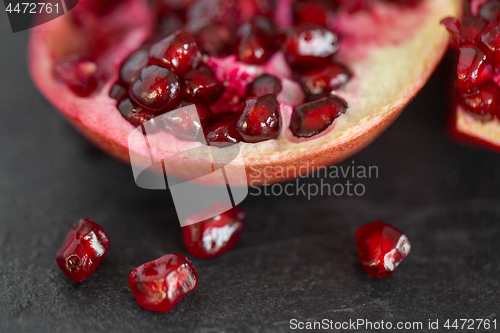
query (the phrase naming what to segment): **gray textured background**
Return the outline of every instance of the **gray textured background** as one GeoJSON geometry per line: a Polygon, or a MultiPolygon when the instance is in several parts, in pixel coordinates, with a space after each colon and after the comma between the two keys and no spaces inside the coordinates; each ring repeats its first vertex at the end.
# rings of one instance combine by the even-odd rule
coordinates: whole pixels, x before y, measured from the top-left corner
{"type": "MultiPolygon", "coordinates": [[[[26,69],[26,33],[12,34],[0,15],[0,118],[3,124],[0,136],[0,325],[2,332],[242,332],[288,332],[289,319],[310,320],[331,319],[337,321],[362,318],[389,321],[420,321],[462,318],[499,318],[500,249],[500,154],[458,146],[450,143],[444,131],[442,76],[436,75],[395,124],[372,145],[354,158],[356,165],[379,166],[380,178],[363,181],[368,192],[362,197],[317,197],[309,201],[303,197],[247,197],[242,206],[247,214],[247,228],[240,244],[233,251],[210,261],[192,259],[199,273],[199,286],[168,313],[161,314],[144,311],[135,301],[127,284],[128,275],[136,266],[170,252],[185,253],[170,196],[167,192],[142,190],[135,186],[130,168],[103,154],[79,136],[33,86],[26,69]],[[413,251],[392,277],[381,281],[371,278],[360,268],[354,242],[356,228],[376,219],[383,219],[403,230],[412,242],[413,251]],[[102,225],[111,237],[111,246],[107,256],[92,278],[80,284],[68,280],[55,265],[55,254],[71,225],[82,217],[93,219],[102,225]]],[[[301,180],[306,183],[319,180],[301,180]]]]}

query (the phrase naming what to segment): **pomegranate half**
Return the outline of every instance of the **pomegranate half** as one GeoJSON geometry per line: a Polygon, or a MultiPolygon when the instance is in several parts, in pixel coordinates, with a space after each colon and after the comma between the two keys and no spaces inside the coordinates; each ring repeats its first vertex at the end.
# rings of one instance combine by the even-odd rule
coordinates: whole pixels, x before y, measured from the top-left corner
{"type": "MultiPolygon", "coordinates": [[[[302,133],[303,127],[292,132],[290,124],[294,107],[306,102],[304,94],[287,64],[301,65],[296,58],[292,59],[286,48],[261,58],[238,52],[238,57],[250,63],[244,64],[233,55],[225,58],[210,57],[207,61],[218,62],[227,71],[236,69],[253,78],[261,74],[270,74],[280,78],[283,91],[280,99],[281,127],[280,133],[272,132],[272,139],[254,143],[238,142],[243,158],[237,163],[244,163],[247,173],[247,182],[253,185],[283,181],[297,176],[296,170],[334,164],[354,154],[369,144],[393,122],[405,106],[424,84],[441,59],[447,46],[448,36],[445,28],[438,23],[445,17],[459,15],[461,2],[455,0],[387,1],[373,0],[368,8],[354,10],[343,8],[341,2],[332,19],[326,16],[320,21],[339,36],[337,61],[348,68],[352,77],[347,83],[333,92],[348,104],[345,113],[337,115],[332,124],[304,137],[293,133],[302,133]]],[[[65,15],[32,30],[29,46],[29,67],[33,80],[41,91],[85,137],[109,154],[125,162],[130,162],[130,154],[134,154],[134,160],[146,165],[150,164],[149,151],[138,142],[128,140],[135,128],[119,112],[116,101],[109,96],[124,61],[134,52],[152,38],[156,23],[154,12],[146,0],[107,1],[98,9],[99,15],[88,15],[87,11],[92,11],[91,0],[79,3],[73,15],[65,15]],[[76,91],[67,84],[73,77],[64,82],[54,72],[55,64],[73,55],[94,56],[98,54],[96,65],[99,69],[95,92],[76,91]]],[[[212,166],[211,157],[191,149],[195,143],[179,139],[172,133],[161,131],[148,136],[149,144],[158,156],[175,154],[176,158],[164,165],[166,172],[188,179],[212,166]]],[[[292,24],[295,15],[291,0],[278,0],[273,18],[277,27],[282,28],[292,24]]],[[[234,149],[212,147],[222,159],[232,160],[234,149]]],[[[74,75],[84,75],[95,68],[77,60],[82,69],[74,75]]],[[[242,0],[241,3],[264,4],[261,0],[242,0]]],[[[249,39],[248,43],[264,43],[260,40],[249,39]]],[[[307,19],[307,13],[298,13],[307,19]]],[[[239,185],[247,185],[242,180],[239,185]]]]}

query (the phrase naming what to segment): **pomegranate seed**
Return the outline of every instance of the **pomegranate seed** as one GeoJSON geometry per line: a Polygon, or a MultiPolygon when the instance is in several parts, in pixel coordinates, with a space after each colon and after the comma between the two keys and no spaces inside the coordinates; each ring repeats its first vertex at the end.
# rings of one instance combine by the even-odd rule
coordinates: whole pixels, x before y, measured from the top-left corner
{"type": "Polygon", "coordinates": [[[190,71],[184,76],[183,95],[190,101],[206,104],[210,104],[219,98],[223,90],[223,85],[216,78],[211,70],[208,67],[204,66],[190,71]]]}
{"type": "Polygon", "coordinates": [[[125,61],[120,69],[120,79],[124,82],[130,85],[136,81],[142,69],[148,65],[149,58],[148,57],[148,51],[144,50],[139,50],[134,53],[125,61]]]}
{"type": "Polygon", "coordinates": [[[243,140],[236,128],[236,124],[239,119],[232,116],[227,116],[222,118],[215,122],[208,125],[204,132],[207,144],[213,146],[221,148],[233,145],[243,140]]]}
{"type": "Polygon", "coordinates": [[[203,131],[207,124],[210,117],[210,112],[204,105],[195,105],[184,101],[177,105],[175,110],[166,113],[160,117],[160,126],[164,129],[174,134],[179,139],[193,142],[198,141],[204,142],[203,131]]]}
{"type": "Polygon", "coordinates": [[[255,79],[247,88],[247,97],[261,97],[266,95],[271,94],[276,97],[281,92],[282,88],[280,79],[274,76],[267,74],[263,74],[255,79]]]}
{"type": "Polygon", "coordinates": [[[330,126],[336,118],[337,118],[347,110],[347,103],[342,99],[333,95],[332,95],[295,107],[291,116],[290,129],[296,137],[310,137],[322,132],[330,126]]]}
{"type": "Polygon", "coordinates": [[[461,45],[461,25],[459,20],[455,18],[451,17],[444,18],[441,22],[446,28],[451,35],[450,41],[450,45],[453,49],[458,50],[458,49],[461,45]]]}
{"type": "Polygon", "coordinates": [[[487,62],[487,57],[478,47],[469,45],[459,49],[459,58],[457,71],[458,81],[457,79],[458,90],[461,92],[471,92],[477,90],[485,81],[490,79],[492,75],[492,68],[491,64],[487,62]]]}
{"type": "Polygon", "coordinates": [[[97,223],[87,219],[82,219],[73,225],[56,257],[56,261],[60,269],[71,279],[77,282],[85,281],[96,269],[106,254],[110,243],[108,235],[105,232],[97,223]]]}
{"type": "Polygon", "coordinates": [[[240,39],[239,39],[237,51],[238,59],[246,63],[253,64],[261,64],[267,61],[276,52],[275,43],[275,28],[273,23],[268,18],[262,17],[255,17],[252,21],[248,22],[241,26],[237,33],[240,39]]]}
{"type": "Polygon", "coordinates": [[[129,99],[125,99],[118,104],[118,108],[122,116],[128,121],[135,127],[140,128],[144,127],[145,133],[151,133],[155,132],[158,128],[155,121],[155,115],[152,110],[148,110],[141,107],[135,104],[129,99]]]}
{"type": "Polygon", "coordinates": [[[497,23],[490,29],[479,38],[481,42],[485,47],[486,52],[493,65],[500,65],[500,23],[497,23]]]}
{"type": "Polygon", "coordinates": [[[499,90],[499,87],[495,84],[491,82],[488,82],[477,92],[469,94],[464,94],[462,97],[462,103],[465,107],[468,112],[474,116],[484,121],[491,120],[495,114],[497,105],[497,98],[499,90]]]}
{"type": "Polygon", "coordinates": [[[150,64],[157,65],[163,67],[167,67],[171,69],[177,74],[181,76],[190,70],[198,66],[198,64],[201,60],[201,52],[194,37],[190,33],[183,30],[179,30],[154,44],[151,48],[149,54],[150,64]]]}
{"type": "Polygon", "coordinates": [[[159,67],[154,65],[143,68],[138,79],[129,87],[129,93],[133,100],[142,106],[149,109],[156,110],[166,109],[177,104],[180,93],[180,86],[178,78],[170,69],[159,67]]]}
{"type": "Polygon", "coordinates": [[[334,14],[336,8],[335,7],[333,2],[326,0],[298,0],[292,3],[292,7],[294,19],[295,24],[314,23],[326,27],[327,19],[334,14]]]}
{"type": "Polygon", "coordinates": [[[189,22],[199,27],[204,26],[210,23],[223,24],[232,29],[236,28],[239,24],[241,15],[238,1],[234,0],[199,0],[192,5],[188,10],[187,15],[189,22]]]}
{"type": "Polygon", "coordinates": [[[332,32],[318,25],[311,24],[307,24],[292,28],[287,29],[282,37],[284,40],[282,47],[286,59],[289,65],[293,68],[313,68],[324,67],[332,62],[333,56],[338,50],[339,46],[337,36],[332,32]]]}
{"type": "Polygon", "coordinates": [[[242,209],[238,207],[235,207],[230,210],[207,220],[186,226],[182,228],[184,244],[189,253],[196,257],[204,259],[210,259],[230,250],[237,245],[241,238],[244,227],[244,223],[245,215],[242,209]]]}
{"type": "Polygon", "coordinates": [[[462,46],[468,44],[477,45],[478,39],[481,33],[486,25],[486,22],[482,18],[478,17],[467,17],[462,19],[461,26],[461,34],[462,38],[461,43],[462,46]]]}
{"type": "Polygon", "coordinates": [[[54,70],[55,72],[55,76],[62,81],[77,95],[81,97],[86,97],[92,94],[98,88],[97,69],[97,65],[93,62],[89,61],[83,57],[77,56],[73,56],[56,63],[54,70]]]}
{"type": "Polygon", "coordinates": [[[490,22],[496,22],[500,21],[500,1],[496,0],[492,0],[482,5],[479,12],[481,17],[490,22]]]}
{"type": "Polygon", "coordinates": [[[242,138],[247,142],[254,143],[278,138],[281,130],[281,115],[278,101],[276,99],[273,95],[266,95],[262,97],[254,97],[246,100],[246,106],[239,120],[236,125],[236,127],[242,138]]]}
{"type": "Polygon", "coordinates": [[[156,260],[144,264],[134,269],[129,276],[129,282],[130,288],[139,305],[145,309],[150,311],[163,312],[168,312],[189,292],[196,288],[198,281],[198,275],[196,270],[192,263],[188,258],[181,254],[167,254],[156,260]]]}
{"type": "Polygon", "coordinates": [[[352,74],[346,67],[340,64],[333,64],[321,69],[316,69],[308,71],[302,74],[299,80],[299,82],[306,93],[312,95],[318,95],[326,93],[339,88],[345,84],[350,78],[352,74]]]}
{"type": "Polygon", "coordinates": [[[223,25],[217,24],[209,24],[201,29],[196,35],[196,37],[200,46],[205,53],[211,56],[221,56],[230,54],[234,51],[234,47],[235,41],[233,32],[227,27],[223,25]]]}
{"type": "Polygon", "coordinates": [[[118,84],[114,84],[110,90],[109,96],[113,99],[119,102],[126,98],[128,95],[127,89],[125,88],[121,85],[117,83],[118,84]]]}
{"type": "Polygon", "coordinates": [[[356,243],[360,260],[363,268],[370,275],[377,278],[382,278],[390,276],[409,253],[411,249],[411,245],[408,239],[402,232],[388,224],[381,221],[375,221],[359,228],[356,233],[356,243]]]}

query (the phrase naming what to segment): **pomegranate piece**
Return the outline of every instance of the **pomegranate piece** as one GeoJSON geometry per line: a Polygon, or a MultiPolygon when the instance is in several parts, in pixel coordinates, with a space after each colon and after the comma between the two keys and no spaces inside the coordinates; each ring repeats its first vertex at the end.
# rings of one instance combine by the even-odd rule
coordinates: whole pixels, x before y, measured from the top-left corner
{"type": "Polygon", "coordinates": [[[158,128],[154,118],[156,117],[152,110],[145,109],[138,105],[134,104],[134,102],[127,98],[122,101],[118,104],[118,109],[123,117],[133,125],[134,127],[139,128],[140,126],[144,133],[152,133],[159,129],[158,128]],[[142,128],[144,126],[144,131],[142,128]]]}
{"type": "Polygon", "coordinates": [[[239,40],[237,50],[236,52],[239,60],[246,63],[253,64],[261,64],[267,61],[276,52],[275,41],[275,30],[276,30],[272,21],[264,17],[257,17],[242,25],[238,31],[239,40]]]}
{"type": "Polygon", "coordinates": [[[328,128],[333,122],[337,118],[341,115],[346,112],[347,104],[344,100],[339,97],[331,95],[308,103],[295,107],[291,116],[290,129],[296,137],[310,137],[322,132],[328,128]]]}
{"type": "Polygon", "coordinates": [[[305,68],[313,68],[324,67],[332,62],[334,54],[337,52],[339,47],[337,35],[323,27],[319,25],[311,24],[305,24],[297,27],[287,29],[281,37],[284,40],[282,44],[282,49],[285,54],[286,60],[291,67],[296,69],[305,68]]]}
{"type": "Polygon", "coordinates": [[[172,70],[154,65],[143,68],[138,78],[129,89],[129,93],[132,99],[140,105],[151,110],[156,110],[167,109],[177,104],[180,96],[180,84],[178,78],[172,70]]]}
{"type": "Polygon", "coordinates": [[[478,89],[483,83],[491,78],[492,74],[492,66],[487,60],[486,55],[478,47],[469,45],[464,47],[459,47],[459,58],[457,72],[458,79],[457,82],[459,92],[465,92],[469,93],[478,89]]]}
{"type": "Polygon", "coordinates": [[[201,59],[201,51],[194,37],[189,32],[182,30],[178,30],[165,38],[154,44],[149,51],[150,64],[166,67],[172,69],[176,74],[181,76],[190,70],[197,67],[201,59]]]}
{"type": "Polygon", "coordinates": [[[497,98],[499,90],[497,85],[490,81],[487,83],[477,92],[469,94],[465,94],[461,96],[462,102],[468,112],[477,118],[486,121],[491,120],[494,116],[496,111],[497,103],[497,98]]]}
{"type": "Polygon", "coordinates": [[[211,70],[208,67],[204,66],[190,71],[184,76],[183,92],[182,93],[185,98],[194,103],[210,104],[219,98],[223,90],[223,85],[216,78],[211,70]]]}
{"type": "Polygon", "coordinates": [[[324,0],[298,0],[292,3],[292,8],[295,25],[296,24],[312,23],[320,25],[326,27],[327,19],[333,15],[336,9],[334,4],[332,1],[324,0]]]}
{"type": "Polygon", "coordinates": [[[321,69],[316,69],[308,71],[302,74],[298,80],[306,94],[313,95],[320,95],[342,87],[349,80],[352,75],[348,68],[340,64],[333,64],[321,69]]]}
{"type": "Polygon", "coordinates": [[[388,224],[381,221],[375,221],[359,228],[356,233],[356,243],[360,260],[363,268],[369,275],[378,278],[384,278],[390,276],[407,256],[410,253],[411,245],[407,237],[399,230],[388,224]]]}
{"type": "Polygon", "coordinates": [[[236,126],[238,119],[231,115],[220,118],[216,121],[208,125],[204,130],[205,136],[206,141],[208,145],[217,147],[221,148],[233,145],[243,140],[239,132],[237,131],[236,126]]]}
{"type": "Polygon", "coordinates": [[[241,238],[244,227],[245,214],[240,207],[235,207],[230,210],[214,217],[197,223],[186,226],[182,228],[184,244],[189,253],[196,257],[204,259],[210,259],[230,250],[237,245],[241,238]]]}
{"type": "Polygon", "coordinates": [[[235,43],[234,37],[234,33],[227,27],[223,25],[219,24],[213,24],[213,23],[205,26],[199,30],[196,34],[197,41],[204,53],[205,53],[211,56],[222,56],[230,54],[234,51],[235,43]]]}
{"type": "Polygon", "coordinates": [[[55,76],[64,83],[77,95],[81,97],[87,97],[93,93],[98,87],[98,80],[97,75],[98,67],[94,62],[90,61],[83,57],[79,56],[72,56],[56,63],[54,67],[55,76]]]}
{"type": "Polygon", "coordinates": [[[148,65],[149,58],[147,50],[139,50],[134,53],[125,61],[120,69],[120,79],[124,82],[129,85],[136,81],[142,69],[148,65]]]}
{"type": "Polygon", "coordinates": [[[56,257],[56,261],[59,267],[68,277],[74,281],[79,282],[83,281],[93,274],[96,269],[99,265],[106,254],[110,243],[109,238],[105,231],[96,223],[88,219],[82,219],[73,225],[56,257]]]}
{"type": "Polygon", "coordinates": [[[267,74],[263,74],[255,79],[249,86],[248,84],[247,93],[247,97],[261,97],[270,94],[276,97],[280,93],[282,89],[281,80],[274,76],[267,74]]]}
{"type": "Polygon", "coordinates": [[[254,97],[246,100],[246,106],[241,116],[236,125],[236,128],[245,142],[254,143],[278,138],[280,133],[282,120],[278,101],[276,99],[273,95],[266,95],[262,97],[254,97]]]}
{"type": "Polygon", "coordinates": [[[144,264],[134,269],[129,276],[129,285],[133,294],[140,306],[149,311],[164,312],[168,312],[189,292],[196,288],[198,281],[198,276],[197,271],[190,260],[182,254],[167,254],[153,261],[144,264]]]}
{"type": "Polygon", "coordinates": [[[199,104],[197,105],[183,101],[172,111],[166,113],[159,118],[160,119],[159,126],[164,129],[174,134],[177,138],[188,141],[194,142],[199,141],[203,142],[203,128],[206,127],[210,117],[210,111],[204,106],[199,104]]]}
{"type": "Polygon", "coordinates": [[[115,84],[114,84],[110,90],[109,96],[119,102],[126,98],[127,98],[128,94],[127,89],[121,85],[117,83],[115,84]]]}

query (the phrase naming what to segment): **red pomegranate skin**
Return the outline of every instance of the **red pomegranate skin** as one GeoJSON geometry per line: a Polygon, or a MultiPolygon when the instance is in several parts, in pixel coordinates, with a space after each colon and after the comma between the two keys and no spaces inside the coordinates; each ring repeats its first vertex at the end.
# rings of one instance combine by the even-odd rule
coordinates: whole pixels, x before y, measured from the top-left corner
{"type": "Polygon", "coordinates": [[[241,238],[245,222],[245,214],[240,207],[235,207],[230,210],[209,219],[183,227],[182,231],[184,244],[189,253],[196,257],[204,259],[210,259],[230,250],[237,245],[241,238]]]}
{"type": "Polygon", "coordinates": [[[375,221],[359,228],[356,233],[356,243],[360,260],[363,268],[369,275],[378,278],[384,278],[392,275],[401,262],[404,260],[411,250],[411,245],[407,237],[401,231],[390,225],[381,221],[375,221]]]}
{"type": "Polygon", "coordinates": [[[109,238],[105,231],[96,223],[88,219],[82,219],[73,225],[66,238],[61,248],[56,255],[56,261],[59,267],[68,277],[74,281],[79,282],[83,281],[93,274],[96,269],[99,265],[106,254],[110,244],[109,238]]]}
{"type": "Polygon", "coordinates": [[[198,276],[197,271],[190,260],[185,256],[181,254],[167,254],[153,261],[143,264],[132,271],[129,277],[129,284],[133,294],[140,306],[149,311],[164,312],[168,312],[189,292],[196,288],[198,281],[198,276]]]}

